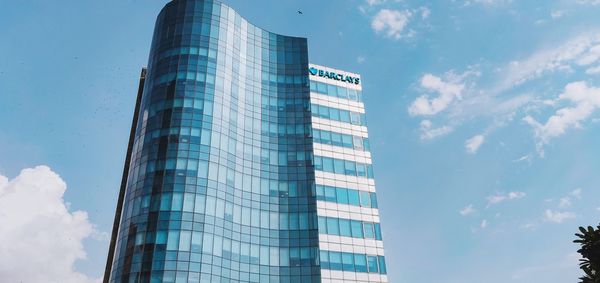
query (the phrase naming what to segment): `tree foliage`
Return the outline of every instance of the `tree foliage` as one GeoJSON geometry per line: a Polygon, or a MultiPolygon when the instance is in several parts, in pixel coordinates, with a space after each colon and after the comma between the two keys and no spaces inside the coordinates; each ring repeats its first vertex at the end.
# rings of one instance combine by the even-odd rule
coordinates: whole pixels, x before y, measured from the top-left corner
{"type": "Polygon", "coordinates": [[[579,227],[580,233],[574,234],[579,238],[572,242],[581,244],[581,248],[577,251],[583,257],[580,260],[580,268],[584,271],[585,275],[580,278],[580,283],[600,283],[600,225],[595,229],[591,226],[587,227],[587,229],[583,227],[579,227]]]}

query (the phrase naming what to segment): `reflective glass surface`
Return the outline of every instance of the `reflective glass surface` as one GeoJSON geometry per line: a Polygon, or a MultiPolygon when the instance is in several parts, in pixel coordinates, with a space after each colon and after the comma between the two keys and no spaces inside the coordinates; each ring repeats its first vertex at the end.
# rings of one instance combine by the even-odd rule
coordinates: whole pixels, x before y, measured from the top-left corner
{"type": "Polygon", "coordinates": [[[165,6],[157,20],[136,132],[131,165],[110,282],[320,282],[319,243],[312,152],[310,93],[306,39],[277,35],[261,29],[249,23],[229,7],[209,0],[173,0],[165,6]]]}

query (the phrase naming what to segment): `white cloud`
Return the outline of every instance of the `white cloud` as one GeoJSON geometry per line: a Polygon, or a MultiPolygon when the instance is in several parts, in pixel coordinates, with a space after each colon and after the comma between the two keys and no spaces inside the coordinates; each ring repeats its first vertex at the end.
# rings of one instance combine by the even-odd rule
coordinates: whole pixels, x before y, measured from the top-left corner
{"type": "Polygon", "coordinates": [[[467,0],[464,5],[467,6],[471,5],[473,3],[477,4],[490,5],[488,6],[503,4],[511,3],[514,0],[467,0]]]}
{"type": "Polygon", "coordinates": [[[426,74],[421,79],[420,85],[426,90],[438,93],[437,98],[429,99],[429,95],[422,95],[413,102],[409,108],[409,114],[412,116],[429,116],[434,115],[444,110],[456,99],[461,99],[461,93],[465,87],[465,84],[456,79],[453,81],[445,81],[441,78],[431,74],[426,74]]]}
{"type": "Polygon", "coordinates": [[[591,75],[593,75],[600,74],[600,66],[596,66],[596,67],[589,68],[586,70],[586,74],[591,75]]]}
{"type": "Polygon", "coordinates": [[[488,224],[489,224],[487,220],[485,219],[483,220],[482,221],[480,225],[480,228],[483,229],[487,228],[488,224]]]}
{"type": "Polygon", "coordinates": [[[368,0],[366,1],[369,6],[373,6],[382,4],[387,1],[385,0],[368,0]]]}
{"type": "Polygon", "coordinates": [[[564,197],[559,200],[559,208],[567,208],[571,206],[572,204],[571,199],[568,197],[564,197]]]}
{"type": "Polygon", "coordinates": [[[565,11],[561,10],[559,10],[551,12],[551,18],[553,19],[557,19],[563,17],[565,15],[565,11]]]}
{"type": "Polygon", "coordinates": [[[376,14],[371,23],[372,29],[378,33],[384,32],[387,37],[395,39],[399,39],[405,36],[409,36],[409,34],[404,35],[403,32],[406,26],[407,26],[412,15],[412,12],[408,10],[399,11],[399,10],[382,9],[376,14]]]}
{"type": "Polygon", "coordinates": [[[477,135],[469,139],[465,142],[465,147],[468,153],[473,154],[477,153],[478,150],[485,140],[485,136],[481,135],[477,135]]]}
{"type": "Polygon", "coordinates": [[[572,196],[578,199],[581,199],[582,189],[580,188],[578,188],[574,190],[569,194],[572,196]]]}
{"type": "Polygon", "coordinates": [[[549,209],[548,208],[545,212],[544,217],[546,221],[557,223],[561,223],[565,221],[565,220],[574,219],[576,218],[576,214],[572,212],[556,212],[549,209]]]}
{"type": "Polygon", "coordinates": [[[449,126],[444,126],[435,128],[433,127],[433,123],[429,120],[424,120],[420,122],[421,139],[424,140],[428,140],[433,139],[437,137],[445,135],[453,131],[453,128],[449,126]]]}
{"type": "Polygon", "coordinates": [[[580,188],[578,188],[569,193],[568,195],[560,199],[559,202],[558,207],[561,208],[567,208],[571,206],[572,204],[572,198],[579,199],[577,200],[581,199],[582,189],[580,188]]]}
{"type": "Polygon", "coordinates": [[[87,258],[82,241],[95,233],[94,226],[90,223],[86,212],[82,211],[69,212],[68,206],[64,201],[63,196],[66,190],[66,185],[62,179],[48,167],[41,166],[30,169],[25,169],[15,178],[9,181],[6,177],[0,176],[0,221],[1,225],[0,234],[0,273],[4,282],[53,282],[76,283],[100,282],[100,279],[94,280],[74,269],[74,262],[87,258]]]}
{"type": "Polygon", "coordinates": [[[502,202],[508,200],[512,200],[524,198],[527,194],[523,192],[510,192],[507,194],[497,194],[490,196],[486,198],[488,202],[488,206],[502,202]]]}
{"type": "Polygon", "coordinates": [[[524,60],[518,61],[518,60],[510,62],[507,67],[501,68],[505,71],[501,75],[502,78],[494,92],[501,92],[531,80],[536,79],[547,73],[561,70],[572,71],[574,67],[588,65],[598,61],[600,57],[596,54],[600,51],[596,48],[600,43],[600,34],[594,33],[586,33],[569,40],[562,44],[555,45],[551,48],[539,50],[524,60]]]}
{"type": "Polygon", "coordinates": [[[551,139],[558,137],[562,135],[571,128],[581,128],[584,121],[589,118],[596,109],[600,107],[600,88],[589,87],[586,82],[580,81],[571,83],[566,86],[564,91],[559,97],[557,101],[567,101],[573,103],[574,107],[565,107],[557,110],[555,114],[548,119],[546,123],[542,124],[530,116],[526,116],[523,120],[533,127],[535,135],[538,140],[537,145],[539,154],[543,155],[543,146],[548,143],[551,139]]]}
{"type": "Polygon", "coordinates": [[[419,9],[421,13],[421,18],[424,20],[428,18],[431,14],[431,10],[427,7],[420,7],[419,9]]]}
{"type": "Polygon", "coordinates": [[[578,0],[577,2],[578,4],[589,5],[600,5],[600,0],[578,0]]]}
{"type": "Polygon", "coordinates": [[[463,216],[467,216],[472,214],[476,212],[472,204],[470,204],[459,211],[459,214],[463,216]]]}

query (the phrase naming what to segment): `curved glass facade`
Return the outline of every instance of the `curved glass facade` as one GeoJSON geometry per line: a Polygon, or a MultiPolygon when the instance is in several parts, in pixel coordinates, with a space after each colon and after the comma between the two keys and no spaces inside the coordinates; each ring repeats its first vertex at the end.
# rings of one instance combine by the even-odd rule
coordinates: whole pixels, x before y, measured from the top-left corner
{"type": "Polygon", "coordinates": [[[210,0],[173,0],[164,7],[157,19],[148,67],[142,73],[106,269],[104,283],[147,282],[193,283],[198,282],[388,282],[370,149],[360,75],[308,63],[307,39],[274,34],[252,25],[226,5],[210,0]]]}
{"type": "Polygon", "coordinates": [[[311,135],[310,88],[308,80],[307,39],[276,35],[250,24],[232,9],[218,2],[194,0],[175,0],[166,5],[157,20],[145,84],[141,101],[126,189],[109,282],[320,282],[319,241],[311,135]]]}

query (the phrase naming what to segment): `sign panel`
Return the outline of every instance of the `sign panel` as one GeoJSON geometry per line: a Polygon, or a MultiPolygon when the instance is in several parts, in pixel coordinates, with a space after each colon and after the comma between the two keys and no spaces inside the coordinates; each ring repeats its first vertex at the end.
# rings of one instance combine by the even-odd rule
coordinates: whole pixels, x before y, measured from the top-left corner
{"type": "Polygon", "coordinates": [[[357,85],[360,84],[360,78],[342,74],[339,74],[334,72],[330,72],[312,67],[309,68],[309,73],[314,76],[324,77],[327,78],[339,81],[341,81],[357,85]]]}

